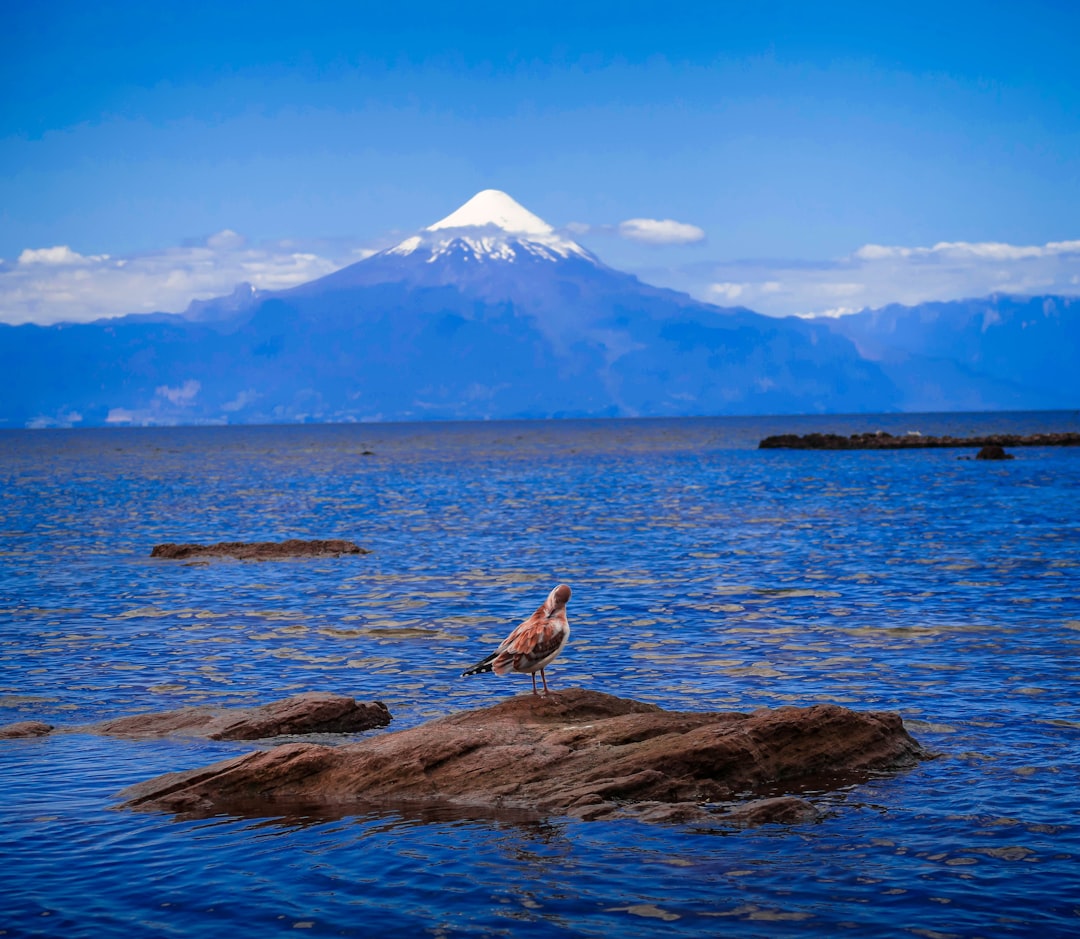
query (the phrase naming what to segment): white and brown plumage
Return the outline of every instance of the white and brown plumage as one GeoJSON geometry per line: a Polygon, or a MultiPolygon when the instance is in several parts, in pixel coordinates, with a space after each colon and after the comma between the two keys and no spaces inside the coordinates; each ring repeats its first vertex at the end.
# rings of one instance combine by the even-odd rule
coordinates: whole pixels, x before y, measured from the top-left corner
{"type": "Polygon", "coordinates": [[[545,601],[532,615],[513,630],[494,652],[461,674],[466,676],[489,671],[501,676],[512,670],[532,675],[533,693],[537,695],[536,672],[540,673],[545,695],[548,691],[544,669],[554,660],[564,647],[570,631],[566,615],[566,605],[571,596],[571,589],[565,585],[558,585],[551,592],[545,601]]]}

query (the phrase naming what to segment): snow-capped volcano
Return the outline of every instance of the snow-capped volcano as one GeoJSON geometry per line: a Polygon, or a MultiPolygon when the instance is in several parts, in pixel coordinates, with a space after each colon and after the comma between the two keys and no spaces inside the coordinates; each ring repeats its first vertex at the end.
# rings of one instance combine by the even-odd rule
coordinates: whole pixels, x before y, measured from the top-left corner
{"type": "Polygon", "coordinates": [[[542,291],[557,280],[587,278],[634,278],[607,268],[594,255],[500,190],[489,189],[479,192],[453,212],[393,246],[320,279],[290,290],[290,294],[302,295],[384,284],[404,284],[414,287],[449,287],[477,292],[488,298],[516,298],[542,291]]]}
{"type": "Polygon", "coordinates": [[[406,256],[419,255],[430,261],[446,256],[456,256],[464,259],[513,261],[522,256],[553,261],[575,257],[595,261],[591,253],[572,240],[558,234],[552,226],[522,206],[508,194],[499,190],[487,189],[478,193],[449,215],[382,253],[387,255],[406,256]]]}

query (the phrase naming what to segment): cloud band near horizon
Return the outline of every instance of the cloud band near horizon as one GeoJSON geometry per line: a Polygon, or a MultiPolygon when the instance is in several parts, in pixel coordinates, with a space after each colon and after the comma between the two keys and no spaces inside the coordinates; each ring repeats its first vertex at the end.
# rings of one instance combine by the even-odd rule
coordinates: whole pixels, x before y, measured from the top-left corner
{"type": "MultiPolygon", "coordinates": [[[[985,296],[994,293],[1080,295],[1080,239],[1033,245],[998,243],[941,242],[930,247],[864,245],[845,257],[826,261],[751,259],[632,271],[644,280],[679,289],[720,306],[743,306],[768,315],[840,315],[866,308],[985,296]]],[[[226,229],[197,244],[126,257],[82,254],[65,245],[23,250],[15,261],[0,261],[0,323],[76,323],[131,314],[184,311],[193,302],[227,295],[243,282],[265,291],[285,289],[317,278],[374,253],[370,249],[350,248],[321,253],[285,243],[252,246],[238,233],[226,229]]],[[[615,227],[566,226],[577,235],[614,234],[650,245],[687,243],[705,238],[700,228],[670,220],[631,219],[615,227]]]]}
{"type": "Polygon", "coordinates": [[[836,316],[891,304],[912,305],[934,301],[947,301],[1005,293],[1023,295],[1054,294],[1072,296],[1080,294],[1080,239],[1036,245],[1015,245],[997,242],[940,242],[931,247],[864,245],[845,258],[820,262],[769,260],[735,261],[696,269],[697,286],[689,288],[695,295],[718,304],[745,306],[769,315],[836,316]]]}

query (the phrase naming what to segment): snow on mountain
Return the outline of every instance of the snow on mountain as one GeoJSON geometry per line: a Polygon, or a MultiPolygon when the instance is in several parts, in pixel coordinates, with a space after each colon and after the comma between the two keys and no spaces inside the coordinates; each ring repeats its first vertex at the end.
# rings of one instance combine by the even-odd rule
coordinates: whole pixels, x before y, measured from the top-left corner
{"type": "Polygon", "coordinates": [[[552,226],[522,206],[507,193],[489,188],[478,193],[451,214],[427,227],[419,234],[406,239],[381,254],[405,257],[419,255],[429,261],[448,256],[457,256],[464,259],[491,260],[513,262],[519,258],[528,257],[552,261],[576,257],[595,262],[593,255],[577,243],[558,234],[552,226]]]}
{"type": "Polygon", "coordinates": [[[551,235],[554,230],[548,223],[526,209],[504,191],[488,189],[479,192],[451,214],[427,227],[427,231],[458,228],[483,227],[487,225],[493,225],[507,232],[542,236],[551,235]]]}

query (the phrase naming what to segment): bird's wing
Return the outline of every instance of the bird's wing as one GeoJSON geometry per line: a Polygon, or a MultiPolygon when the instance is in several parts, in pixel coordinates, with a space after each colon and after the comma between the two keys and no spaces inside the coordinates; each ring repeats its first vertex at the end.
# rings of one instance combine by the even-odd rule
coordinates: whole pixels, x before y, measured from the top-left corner
{"type": "Polygon", "coordinates": [[[561,620],[545,616],[539,611],[518,626],[502,644],[493,662],[493,670],[500,675],[511,669],[520,670],[551,655],[559,649],[565,640],[565,631],[561,620]]]}

